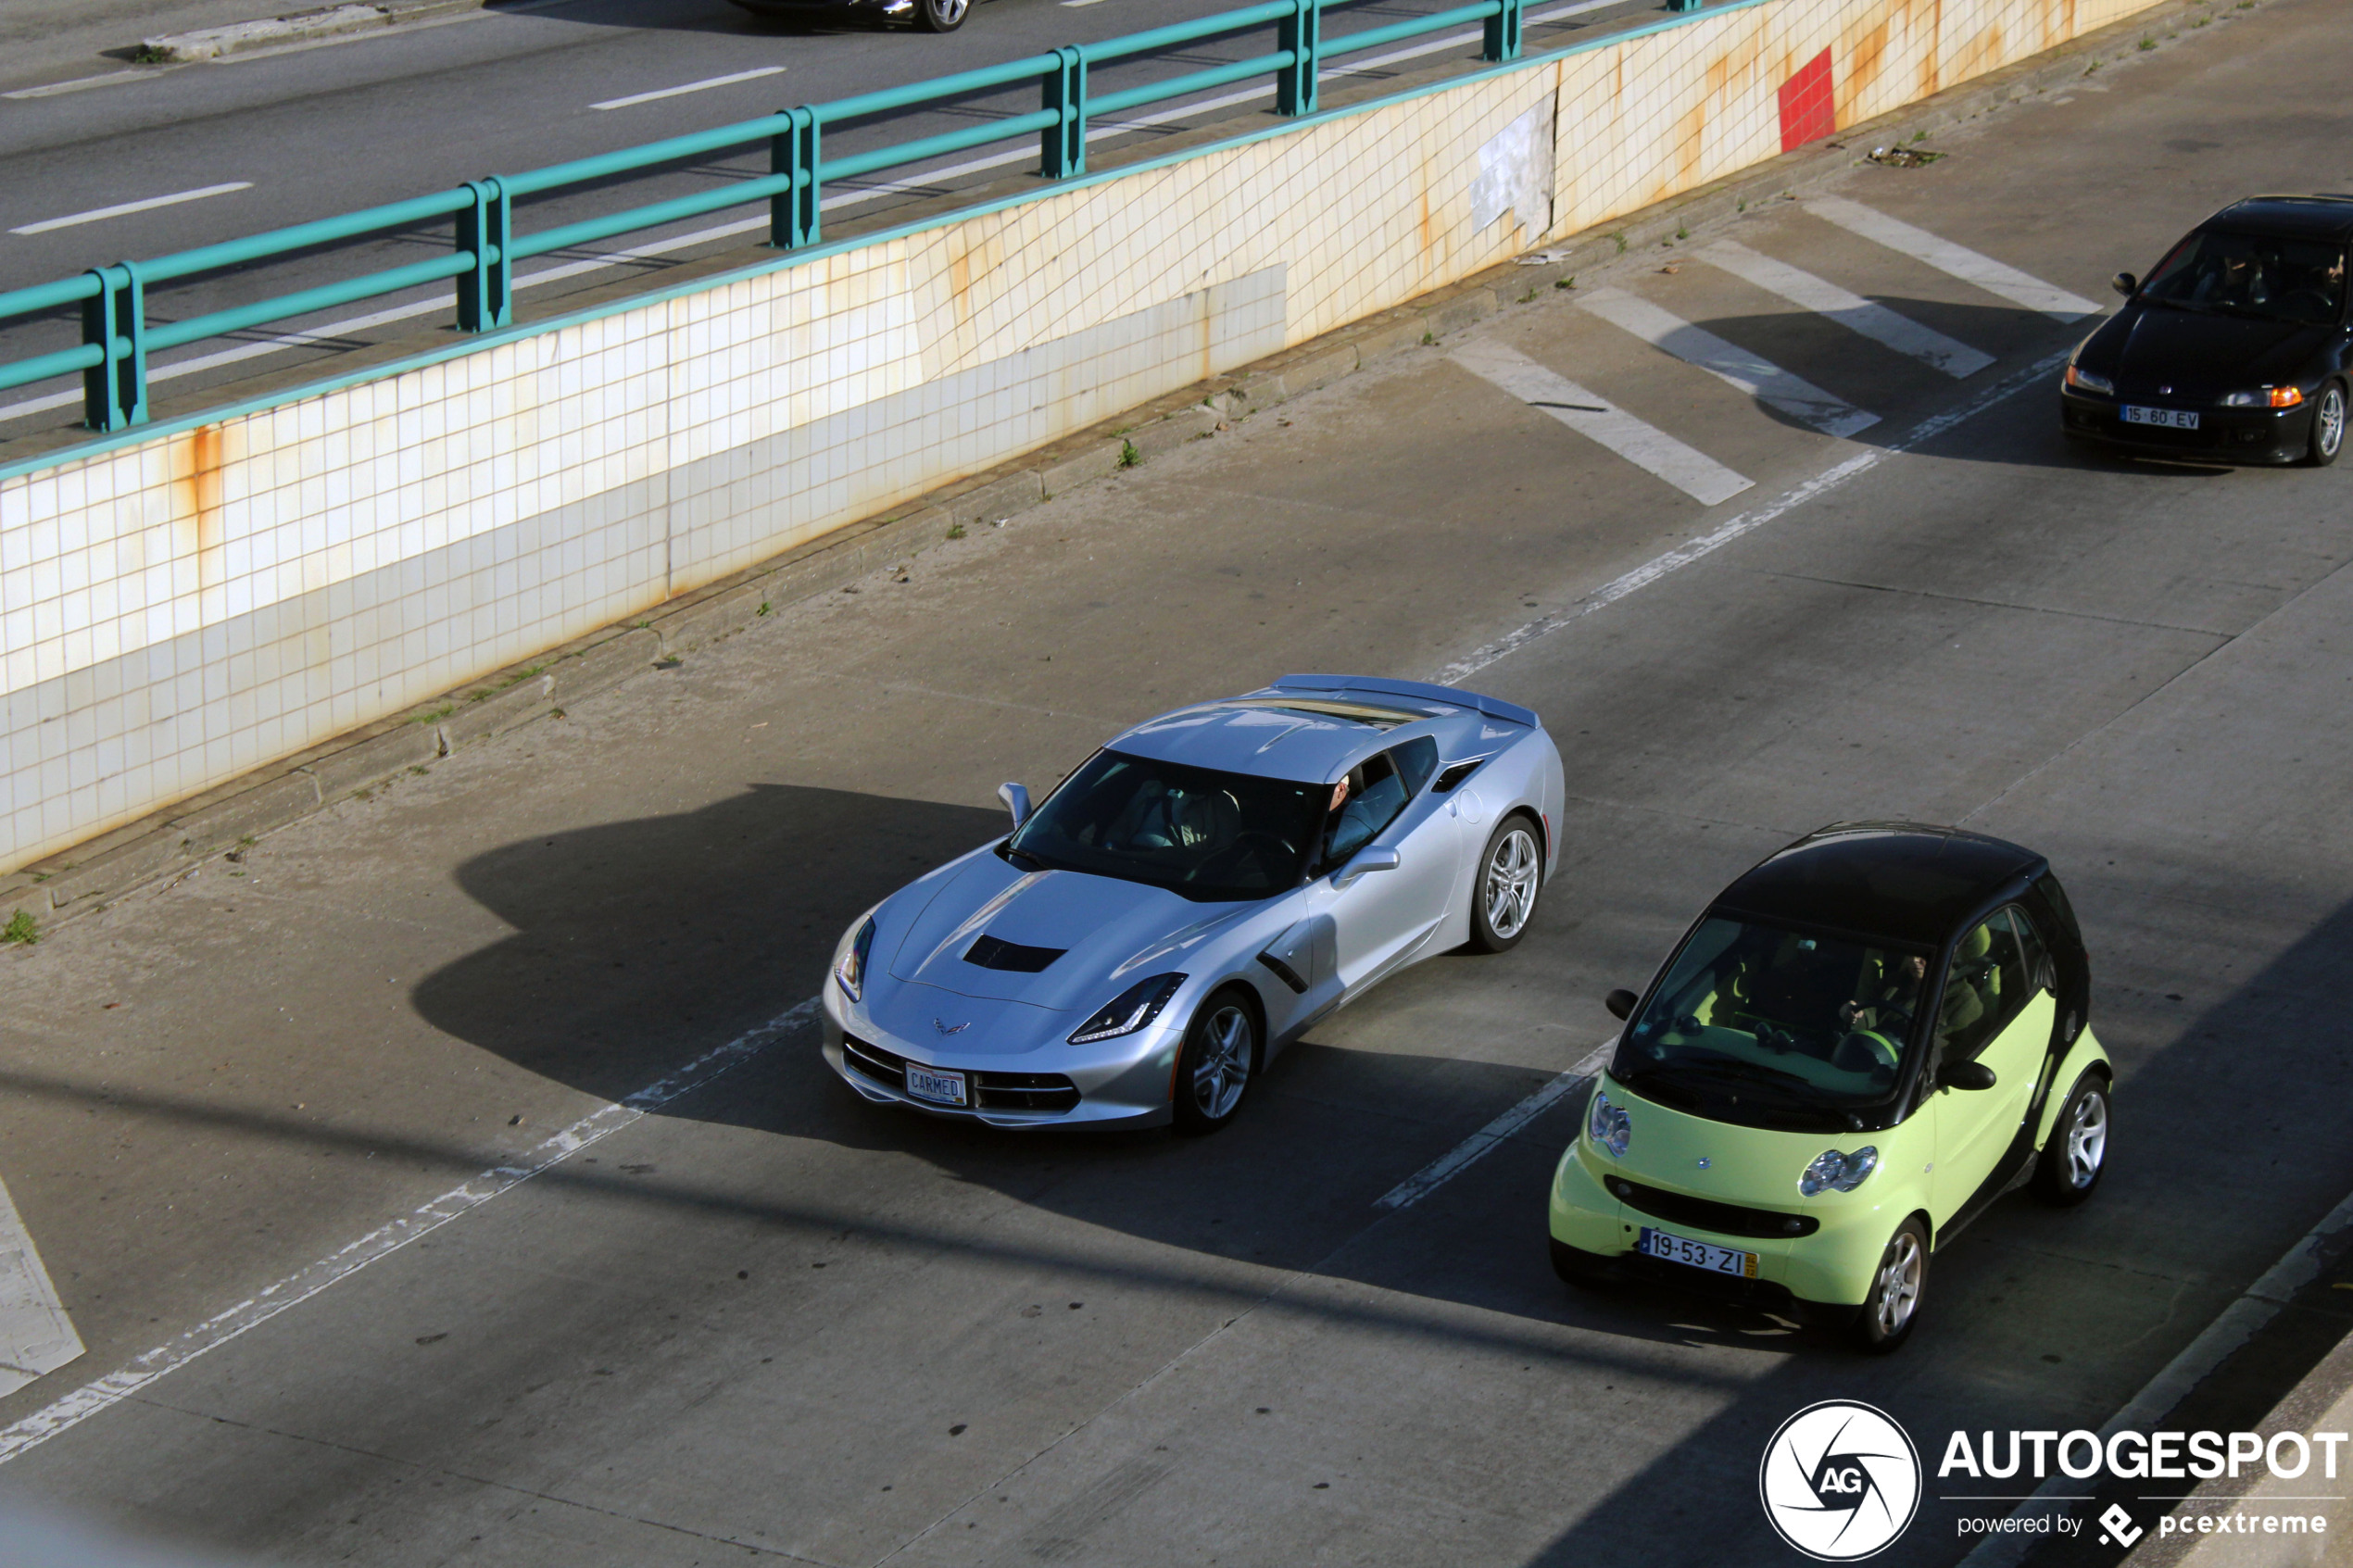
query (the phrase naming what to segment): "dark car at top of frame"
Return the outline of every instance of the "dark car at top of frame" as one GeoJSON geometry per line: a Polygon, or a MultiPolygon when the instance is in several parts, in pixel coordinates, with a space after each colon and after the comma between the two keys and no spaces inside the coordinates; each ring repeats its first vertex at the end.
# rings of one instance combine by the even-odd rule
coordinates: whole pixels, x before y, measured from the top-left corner
{"type": "Polygon", "coordinates": [[[2236,202],[2214,214],[2176,245],[2145,281],[2124,271],[2113,282],[2127,303],[2078,346],[2066,370],[2061,395],[2063,430],[2069,437],[2143,455],[2187,460],[2256,464],[2333,463],[2344,445],[2353,358],[2353,324],[2348,324],[2347,249],[2353,239],[2353,195],[2261,195],[2236,202]]]}
{"type": "Polygon", "coordinates": [[[803,20],[858,18],[873,18],[907,21],[919,31],[934,33],[952,32],[962,27],[969,13],[972,0],[730,0],[740,8],[764,18],[803,20]]]}

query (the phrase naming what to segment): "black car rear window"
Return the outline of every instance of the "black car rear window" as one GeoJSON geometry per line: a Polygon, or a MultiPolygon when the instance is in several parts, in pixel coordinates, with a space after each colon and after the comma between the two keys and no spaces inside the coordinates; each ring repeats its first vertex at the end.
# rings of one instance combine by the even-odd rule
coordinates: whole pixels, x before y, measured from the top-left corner
{"type": "Polygon", "coordinates": [[[2192,235],[2163,260],[2141,289],[2145,298],[2181,307],[2264,319],[2334,323],[2343,312],[2346,281],[2346,250],[2338,242],[2208,230],[2192,235]]]}

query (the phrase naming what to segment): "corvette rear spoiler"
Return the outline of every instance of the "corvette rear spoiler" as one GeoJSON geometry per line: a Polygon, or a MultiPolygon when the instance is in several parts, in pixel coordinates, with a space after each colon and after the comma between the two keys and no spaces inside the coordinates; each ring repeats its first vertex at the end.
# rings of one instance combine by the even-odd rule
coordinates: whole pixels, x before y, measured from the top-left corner
{"type": "Polygon", "coordinates": [[[1415,698],[1472,708],[1483,714],[1532,728],[1541,727],[1541,720],[1534,710],[1501,699],[1438,684],[1398,679],[1316,673],[1286,674],[1274,683],[1274,688],[1415,698]]]}

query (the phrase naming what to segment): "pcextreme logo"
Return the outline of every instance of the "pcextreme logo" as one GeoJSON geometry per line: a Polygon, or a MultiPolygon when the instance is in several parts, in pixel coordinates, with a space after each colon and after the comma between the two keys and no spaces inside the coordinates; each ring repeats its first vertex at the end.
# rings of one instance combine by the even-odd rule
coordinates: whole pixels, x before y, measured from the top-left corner
{"type": "Polygon", "coordinates": [[[1895,1540],[1913,1520],[1922,1493],[1922,1465],[1908,1434],[1892,1418],[1873,1406],[1847,1400],[1825,1400],[1803,1409],[1782,1424],[1767,1445],[1759,1473],[1760,1498],[1768,1521],[1789,1546],[1818,1561],[1844,1562],[1871,1557],[1895,1540]]]}

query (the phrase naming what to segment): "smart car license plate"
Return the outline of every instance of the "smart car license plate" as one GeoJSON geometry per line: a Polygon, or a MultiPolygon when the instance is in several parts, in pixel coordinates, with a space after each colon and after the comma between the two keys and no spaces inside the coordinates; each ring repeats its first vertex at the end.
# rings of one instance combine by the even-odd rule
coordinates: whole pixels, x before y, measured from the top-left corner
{"type": "Polygon", "coordinates": [[[1636,1250],[1647,1256],[1735,1277],[1754,1279],[1757,1273],[1757,1254],[1679,1236],[1644,1226],[1639,1234],[1636,1250]]]}
{"type": "Polygon", "coordinates": [[[2123,406],[2122,416],[2125,422],[2143,425],[2186,430],[2198,430],[2200,416],[2196,411],[2135,406],[2123,406]]]}
{"type": "Polygon", "coordinates": [[[960,1073],[932,1071],[911,1064],[905,1068],[906,1088],[912,1096],[938,1103],[961,1106],[967,1104],[965,1075],[960,1073]]]}

